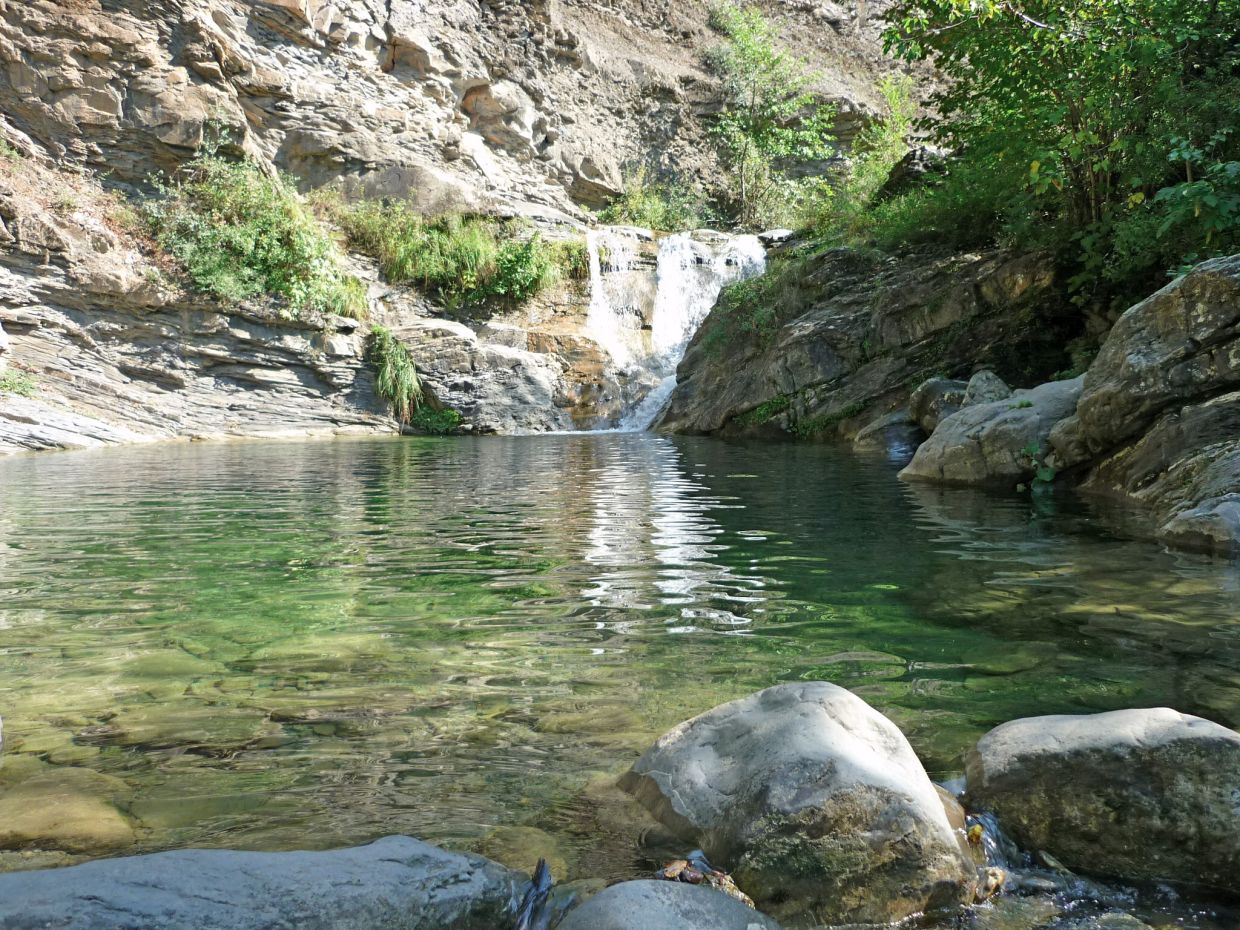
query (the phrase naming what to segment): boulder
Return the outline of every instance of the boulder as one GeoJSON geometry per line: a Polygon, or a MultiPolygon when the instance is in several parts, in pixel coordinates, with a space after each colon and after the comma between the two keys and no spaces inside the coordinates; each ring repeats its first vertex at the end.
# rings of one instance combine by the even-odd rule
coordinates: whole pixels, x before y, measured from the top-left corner
{"type": "Polygon", "coordinates": [[[908,151],[892,168],[887,179],[877,194],[877,200],[883,200],[900,195],[921,186],[944,173],[948,164],[950,153],[942,149],[926,146],[916,146],[908,151]]]}
{"type": "Polygon", "coordinates": [[[923,382],[910,396],[909,409],[913,420],[928,434],[932,434],[941,421],[959,410],[964,404],[969,383],[940,377],[936,377],[923,382]]]}
{"type": "Polygon", "coordinates": [[[1212,397],[1240,384],[1240,255],[1205,262],[1190,273],[1125,312],[1112,329],[1087,374],[1074,421],[1062,428],[1067,434],[1078,438],[1076,444],[1051,440],[1068,464],[1075,464],[1083,455],[1097,456],[1141,435],[1163,412],[1212,397]]]}
{"type": "Polygon", "coordinates": [[[781,685],[721,706],[681,724],[662,736],[621,779],[621,785],[686,842],[700,845],[717,865],[733,869],[737,884],[761,904],[769,903],[775,916],[810,912],[826,923],[895,922],[915,913],[971,899],[974,875],[949,824],[941,800],[904,736],[892,723],[852,693],[824,681],[781,685]]]}
{"type": "Polygon", "coordinates": [[[1026,718],[1005,724],[987,733],[967,758],[967,800],[971,808],[993,811],[1006,831],[1025,849],[1045,851],[1073,870],[1126,881],[1168,882],[1204,891],[1236,894],[1240,858],[1240,735],[1210,721],[1163,708],[1126,710],[1093,715],[1026,718]]]}
{"type": "Polygon", "coordinates": [[[992,371],[984,370],[976,373],[970,378],[964,395],[963,406],[970,406],[1004,400],[1012,396],[1012,389],[992,371]]]}
{"type": "Polygon", "coordinates": [[[678,882],[643,880],[625,882],[611,887],[593,896],[585,903],[569,913],[557,930],[779,930],[779,923],[714,890],[678,882]]]}
{"type": "Polygon", "coordinates": [[[1008,399],[964,408],[944,420],[901,473],[900,478],[968,485],[1009,484],[1027,480],[1035,475],[1046,449],[1047,440],[1055,424],[1072,414],[1082,388],[1082,378],[1048,383],[1027,391],[1017,391],[1008,399]]]}
{"type": "Polygon", "coordinates": [[[224,927],[234,930],[371,930],[377,926],[392,930],[494,930],[512,920],[514,901],[524,890],[525,878],[481,857],[452,853],[406,837],[390,837],[362,847],[328,852],[253,853],[218,850],[188,850],[92,862],[64,869],[0,874],[0,925],[7,930],[201,930],[224,927]]]}

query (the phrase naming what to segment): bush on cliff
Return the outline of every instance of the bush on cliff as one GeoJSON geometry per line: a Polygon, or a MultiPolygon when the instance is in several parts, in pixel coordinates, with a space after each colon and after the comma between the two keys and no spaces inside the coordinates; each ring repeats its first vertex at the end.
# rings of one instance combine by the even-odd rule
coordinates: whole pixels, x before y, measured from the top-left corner
{"type": "Polygon", "coordinates": [[[550,243],[518,222],[455,214],[426,219],[405,201],[365,201],[347,206],[326,197],[321,200],[330,218],[343,230],[350,248],[377,259],[384,277],[390,282],[414,284],[444,302],[450,309],[494,303],[516,304],[530,299],[565,277],[588,277],[588,259],[584,258],[584,242],[578,249],[569,244],[550,243]]]}
{"type": "Polygon", "coordinates": [[[607,224],[636,226],[664,232],[676,232],[700,228],[711,225],[715,219],[703,196],[677,183],[657,180],[649,168],[642,165],[624,175],[624,192],[609,204],[599,215],[600,221],[607,224]]]}
{"type": "Polygon", "coordinates": [[[301,200],[291,182],[282,177],[266,175],[250,161],[231,161],[209,152],[193,159],[169,182],[161,185],[161,196],[142,208],[159,245],[179,261],[195,288],[227,301],[240,301],[270,295],[285,299],[293,314],[309,309],[361,318],[367,313],[364,286],[344,270],[335,244],[301,200]]]}

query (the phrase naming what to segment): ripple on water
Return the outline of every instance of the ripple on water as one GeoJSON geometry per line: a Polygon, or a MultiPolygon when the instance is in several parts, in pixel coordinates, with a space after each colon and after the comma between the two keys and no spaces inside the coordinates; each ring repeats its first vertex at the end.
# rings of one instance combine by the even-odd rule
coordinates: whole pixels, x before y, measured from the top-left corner
{"type": "Polygon", "coordinates": [[[852,688],[900,723],[935,776],[959,772],[962,754],[989,726],[1018,716],[1165,704],[1240,726],[1240,577],[1235,566],[1167,554],[1123,536],[1122,525],[1067,494],[1050,501],[901,485],[891,466],[824,446],[731,444],[710,440],[614,434],[484,440],[392,440],[146,447],[0,461],[0,705],[15,778],[53,769],[86,768],[121,780],[113,802],[135,827],[133,851],[180,846],[327,847],[401,831],[450,844],[499,848],[514,837],[551,836],[571,874],[622,878],[645,867],[632,842],[643,815],[605,787],[665,727],[714,705],[777,681],[823,678],[852,688]]]}

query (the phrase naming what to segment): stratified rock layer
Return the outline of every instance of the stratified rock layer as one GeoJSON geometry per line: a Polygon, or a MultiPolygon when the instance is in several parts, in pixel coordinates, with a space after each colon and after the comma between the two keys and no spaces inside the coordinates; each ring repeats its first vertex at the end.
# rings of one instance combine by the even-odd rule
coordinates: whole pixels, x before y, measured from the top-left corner
{"type": "Polygon", "coordinates": [[[1094,715],[1027,718],[1004,724],[985,735],[967,759],[967,796],[970,806],[992,811],[1017,842],[1029,850],[1045,850],[1071,869],[1121,880],[1176,883],[1202,890],[1236,895],[1240,861],[1240,735],[1211,722],[1163,708],[1118,711],[1094,715]]]}
{"type": "Polygon", "coordinates": [[[846,690],[825,682],[780,685],[724,705],[677,726],[657,740],[620,782],[684,841],[700,844],[713,861],[733,869],[738,885],[776,915],[812,912],[827,923],[893,922],[923,910],[971,900],[973,873],[946,818],[942,802],[906,739],[890,721],[846,690]]]}

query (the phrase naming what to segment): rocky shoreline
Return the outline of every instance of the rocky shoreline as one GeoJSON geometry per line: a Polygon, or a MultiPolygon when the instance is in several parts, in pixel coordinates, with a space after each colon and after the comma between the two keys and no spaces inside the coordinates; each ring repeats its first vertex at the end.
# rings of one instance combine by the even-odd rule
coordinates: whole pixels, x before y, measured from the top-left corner
{"type": "Polygon", "coordinates": [[[1239,893],[1234,878],[1240,868],[1240,734],[1205,720],[1162,708],[1015,720],[988,732],[969,755],[960,798],[934,785],[897,727],[854,694],[826,681],[774,686],[686,721],[659,738],[619,781],[678,841],[701,848],[714,865],[728,869],[749,900],[722,874],[706,882],[704,857],[644,880],[572,883],[553,888],[481,856],[449,852],[406,837],[388,837],[365,846],[329,852],[264,853],[188,850],[90,862],[68,868],[0,874],[0,924],[13,930],[144,930],[209,928],[423,928],[485,930],[717,930],[897,923],[917,914],[973,913],[984,927],[986,915],[1070,890],[1084,922],[1053,922],[1053,927],[1144,929],[1147,925],[1115,903],[1139,904],[1139,895],[1109,893],[1087,877],[1139,888],[1171,888],[1204,914],[1239,893]]]}

